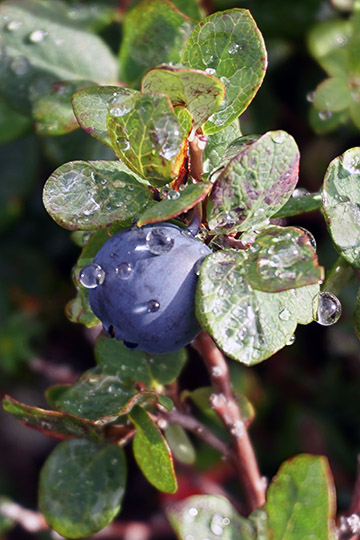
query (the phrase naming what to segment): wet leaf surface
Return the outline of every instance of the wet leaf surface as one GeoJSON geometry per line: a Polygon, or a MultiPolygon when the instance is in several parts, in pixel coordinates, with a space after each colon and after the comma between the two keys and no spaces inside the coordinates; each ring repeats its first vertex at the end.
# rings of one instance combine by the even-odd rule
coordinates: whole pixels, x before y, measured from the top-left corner
{"type": "Polygon", "coordinates": [[[60,225],[71,230],[92,230],[105,227],[115,222],[119,222],[129,226],[133,217],[138,215],[141,210],[150,202],[152,195],[145,182],[120,162],[116,161],[75,161],[64,164],[54,171],[45,184],[43,194],[44,205],[51,217],[60,225]]]}
{"type": "Polygon", "coordinates": [[[178,536],[180,540],[185,540],[191,537],[195,539],[205,538],[209,540],[218,540],[220,536],[222,540],[232,540],[236,539],[247,540],[256,540],[255,529],[251,522],[239,515],[237,511],[226,498],[218,495],[197,495],[189,497],[178,503],[171,505],[167,511],[167,516],[171,524],[178,536]]]}
{"type": "Polygon", "coordinates": [[[170,100],[166,96],[151,94],[141,94],[126,99],[116,104],[110,109],[107,122],[111,142],[119,158],[132,170],[137,172],[141,177],[145,178],[154,185],[163,185],[175,178],[184,159],[182,152],[185,145],[185,135],[170,100]]]}
{"type": "Polygon", "coordinates": [[[335,489],[330,469],[326,458],[321,456],[314,456],[303,454],[295,457],[283,463],[270,485],[268,491],[266,506],[268,517],[269,533],[274,540],[304,540],[308,538],[316,540],[327,540],[334,538],[335,500],[335,489]]]}
{"type": "Polygon", "coordinates": [[[196,296],[196,314],[203,328],[211,334],[221,349],[230,357],[247,365],[255,364],[264,360],[286,345],[293,334],[298,323],[307,324],[313,321],[316,310],[319,291],[319,285],[312,285],[275,293],[270,293],[252,289],[246,278],[246,265],[247,257],[245,253],[227,250],[209,255],[201,267],[196,296]]]}
{"type": "Polygon", "coordinates": [[[291,197],[280,210],[277,211],[272,217],[274,218],[289,217],[320,209],[322,206],[322,193],[314,193],[312,194],[306,191],[297,191],[296,188],[291,197]]]}
{"type": "Polygon", "coordinates": [[[151,92],[165,94],[169,97],[174,106],[179,105],[185,105],[191,114],[194,120],[194,128],[196,129],[202,125],[221,105],[225,96],[225,88],[223,83],[211,74],[197,70],[182,68],[160,67],[149,70],[142,79],[141,88],[141,92],[151,92]]]}
{"type": "Polygon", "coordinates": [[[209,134],[214,133],[233,122],[246,108],[255,95],[263,80],[267,64],[265,47],[262,36],[255,23],[249,11],[242,9],[234,9],[212,14],[196,26],[184,48],[181,59],[182,63],[194,69],[206,70],[222,81],[226,89],[225,100],[218,111],[214,113],[203,126],[204,133],[209,134]]]}
{"type": "Polygon", "coordinates": [[[239,138],[241,134],[238,120],[235,120],[234,122],[225,128],[218,132],[208,136],[208,140],[203,155],[203,173],[210,173],[216,169],[221,163],[226,149],[233,140],[239,138]]]}
{"type": "Polygon", "coordinates": [[[90,438],[98,440],[101,436],[101,428],[90,422],[73,416],[54,411],[45,410],[40,408],[26,405],[17,401],[9,396],[5,396],[3,403],[4,410],[12,415],[20,422],[26,426],[51,436],[58,438],[90,438]]]}
{"type": "Polygon", "coordinates": [[[330,164],[325,175],[323,191],[323,207],[328,229],[337,249],[344,259],[357,268],[360,268],[360,148],[356,147],[346,151],[344,154],[334,159],[330,164]]]}
{"type": "Polygon", "coordinates": [[[180,59],[180,54],[195,24],[191,19],[182,13],[170,2],[158,0],[145,0],[126,14],[123,26],[123,39],[120,51],[120,64],[123,81],[135,87],[139,85],[142,77],[147,70],[163,63],[178,63],[180,59]]]}
{"type": "Polygon", "coordinates": [[[117,100],[135,94],[135,91],[127,88],[123,88],[115,86],[91,86],[77,91],[72,98],[72,104],[75,116],[82,129],[87,133],[104,144],[112,148],[112,144],[108,133],[107,124],[107,116],[113,102],[116,103],[117,100]]]}
{"type": "Polygon", "coordinates": [[[136,462],[149,482],[159,490],[168,493],[174,493],[177,489],[177,484],[171,452],[165,439],[158,427],[152,421],[146,412],[141,407],[137,406],[132,409],[130,419],[136,428],[136,433],[133,440],[133,450],[136,462]]]}
{"type": "MultiPolygon", "coordinates": [[[[223,233],[228,233],[232,231],[246,231],[253,227],[258,229],[267,224],[270,217],[285,204],[290,197],[298,180],[299,160],[300,156],[298,148],[292,136],[283,131],[273,131],[265,134],[254,141],[240,138],[238,152],[219,174],[216,180],[207,205],[208,222],[212,231],[223,233]]],[[[236,142],[231,145],[232,154],[237,153],[236,142]]]]}
{"type": "Polygon", "coordinates": [[[201,201],[205,199],[212,187],[211,183],[200,182],[196,184],[189,184],[181,191],[169,191],[167,198],[164,199],[148,208],[140,217],[137,223],[139,227],[150,223],[154,223],[168,220],[188,211],[201,201]]]}
{"type": "Polygon", "coordinates": [[[111,83],[116,81],[118,69],[116,60],[107,45],[98,37],[75,25],[68,17],[64,9],[59,8],[62,4],[44,3],[38,0],[30,2],[20,0],[16,2],[2,2],[0,8],[0,24],[2,28],[2,49],[0,67],[0,92],[11,105],[23,112],[30,113],[32,100],[36,97],[43,84],[53,83],[57,81],[87,80],[97,83],[111,83]]]}
{"type": "Polygon", "coordinates": [[[40,474],[39,495],[39,507],[50,526],[58,533],[68,538],[87,537],[102,529],[114,519],[120,509],[126,482],[126,465],[123,450],[116,444],[95,443],[91,441],[75,439],[70,441],[64,441],[57,446],[47,459],[40,474]]]}
{"type": "Polygon", "coordinates": [[[186,432],[182,426],[175,424],[169,424],[167,428],[163,431],[168,444],[174,457],[181,463],[189,465],[194,463],[196,459],[196,454],[195,449],[191,441],[186,432]]]}
{"type": "Polygon", "coordinates": [[[255,241],[251,246],[246,265],[246,280],[252,288],[268,292],[277,292],[304,286],[321,283],[324,275],[324,267],[319,267],[315,250],[311,243],[311,237],[307,235],[305,230],[289,227],[280,227],[274,226],[268,228],[257,236],[255,241]]]}

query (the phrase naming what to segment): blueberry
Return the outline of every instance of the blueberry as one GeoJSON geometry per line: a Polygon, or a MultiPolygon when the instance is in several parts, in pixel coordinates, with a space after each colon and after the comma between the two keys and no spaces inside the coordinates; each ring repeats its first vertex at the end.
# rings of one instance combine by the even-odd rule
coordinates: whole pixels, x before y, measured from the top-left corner
{"type": "Polygon", "coordinates": [[[109,335],[123,341],[129,348],[142,350],[152,353],[168,353],[179,349],[191,342],[201,330],[194,312],[194,300],[199,262],[212,251],[188,231],[168,223],[157,223],[140,228],[136,227],[126,229],[110,237],[96,255],[92,264],[82,270],[82,274],[89,279],[96,272],[95,280],[99,274],[99,268],[103,270],[105,276],[103,280],[89,289],[89,299],[92,310],[101,321],[109,335]]]}

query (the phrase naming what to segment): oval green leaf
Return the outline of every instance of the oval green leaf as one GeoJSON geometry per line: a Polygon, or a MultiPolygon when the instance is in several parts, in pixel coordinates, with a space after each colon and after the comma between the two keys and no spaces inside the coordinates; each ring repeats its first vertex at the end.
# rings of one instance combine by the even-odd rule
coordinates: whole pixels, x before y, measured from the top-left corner
{"type": "Polygon", "coordinates": [[[323,206],[325,217],[330,234],[338,251],[349,263],[357,268],[360,268],[360,147],[356,147],[346,151],[344,154],[334,159],[330,164],[325,175],[323,190],[323,206]]]}
{"type": "Polygon", "coordinates": [[[149,92],[165,94],[169,97],[173,105],[185,105],[191,114],[194,120],[194,129],[200,127],[221,105],[225,96],[225,86],[221,81],[212,75],[198,70],[183,68],[175,68],[164,66],[149,70],[142,79],[141,88],[141,92],[149,92]]]}
{"type": "Polygon", "coordinates": [[[107,123],[107,117],[109,109],[115,103],[122,97],[127,97],[135,93],[135,91],[127,88],[123,88],[116,86],[91,86],[80,90],[74,93],[72,97],[72,106],[77,120],[81,128],[87,133],[104,144],[112,148],[112,144],[108,134],[107,123]]]}
{"type": "Polygon", "coordinates": [[[168,493],[174,493],[177,489],[177,484],[171,452],[166,441],[158,427],[154,424],[145,410],[138,406],[134,406],[129,416],[136,429],[136,433],[133,440],[133,452],[137,463],[147,480],[159,490],[168,493]]]}
{"type": "Polygon", "coordinates": [[[122,448],[114,444],[103,444],[85,440],[76,439],[60,443],[50,455],[43,466],[40,476],[39,489],[39,508],[50,526],[58,533],[68,538],[81,538],[90,536],[111,523],[119,511],[124,493],[126,480],[126,466],[124,454],[122,448]]]}
{"type": "MultiPolygon", "coordinates": [[[[253,227],[260,228],[267,224],[270,217],[285,204],[290,197],[298,180],[299,161],[300,157],[299,150],[292,136],[283,131],[271,131],[253,141],[239,139],[239,147],[237,155],[233,157],[217,177],[207,205],[208,223],[212,231],[219,233],[228,233],[234,231],[246,231],[253,227]]],[[[236,153],[236,142],[231,145],[231,154],[236,153]]]]}
{"type": "Polygon", "coordinates": [[[147,185],[137,175],[130,171],[119,161],[75,161],[64,164],[54,171],[45,184],[43,194],[43,201],[46,209],[52,218],[61,226],[71,230],[92,230],[102,228],[115,222],[130,225],[133,217],[138,215],[150,201],[152,197],[147,185]]]}
{"type": "Polygon", "coordinates": [[[240,127],[237,119],[233,123],[220,131],[212,135],[209,135],[206,146],[203,153],[203,173],[210,173],[221,164],[226,149],[230,144],[230,143],[241,136],[240,127]]]}
{"type": "Polygon", "coordinates": [[[221,540],[257,540],[256,532],[254,527],[250,521],[239,515],[237,511],[225,497],[217,495],[195,495],[175,504],[171,505],[167,512],[167,516],[171,524],[178,536],[180,540],[186,540],[190,538],[198,539],[217,540],[221,537],[221,540]]]}
{"type": "Polygon", "coordinates": [[[337,77],[332,77],[327,79],[318,85],[315,92],[314,103],[315,108],[321,111],[325,111],[338,112],[348,108],[352,100],[350,89],[345,78],[337,77]]]}
{"type": "Polygon", "coordinates": [[[164,185],[176,177],[185,157],[185,134],[172,105],[167,96],[155,94],[140,94],[115,103],[109,112],[107,123],[112,146],[121,160],[132,170],[155,185],[164,185]]]}
{"type": "Polygon", "coordinates": [[[185,46],[181,60],[183,64],[195,69],[206,70],[224,83],[226,90],[225,100],[218,111],[213,114],[203,126],[204,133],[209,134],[217,132],[232,123],[247,107],[257,92],[264,78],[267,62],[265,45],[262,36],[255,23],[249,11],[244,9],[234,9],[215,13],[209,16],[196,26],[185,46]]]}
{"type": "Polygon", "coordinates": [[[294,227],[282,227],[274,226],[268,228],[257,236],[255,241],[251,246],[246,265],[246,279],[252,288],[268,292],[277,292],[313,284],[318,284],[322,282],[324,275],[324,267],[319,267],[315,250],[311,243],[311,238],[307,235],[305,230],[298,229],[294,227]]]}
{"type": "Polygon", "coordinates": [[[326,458],[321,456],[313,456],[304,454],[295,457],[283,463],[268,489],[266,507],[268,515],[268,522],[269,534],[273,540],[328,540],[334,537],[335,529],[335,489],[330,469],[326,458]]]}
{"type": "Polygon", "coordinates": [[[16,418],[20,422],[26,426],[51,436],[58,438],[92,438],[98,440],[101,436],[101,429],[97,426],[89,421],[77,418],[73,416],[54,411],[50,411],[35,407],[26,405],[17,401],[9,396],[4,396],[3,403],[4,410],[16,418]]]}
{"type": "Polygon", "coordinates": [[[266,359],[285,346],[294,332],[298,323],[307,324],[313,321],[319,292],[319,285],[312,285],[275,293],[254,290],[246,280],[246,268],[247,257],[244,252],[226,250],[212,254],[206,258],[201,268],[196,294],[196,314],[203,328],[210,333],[223,351],[230,357],[247,365],[253,365],[266,359]]]}
{"type": "Polygon", "coordinates": [[[126,14],[123,25],[123,38],[120,51],[120,60],[121,72],[123,81],[135,87],[139,85],[142,77],[147,70],[163,63],[180,63],[180,54],[195,24],[191,19],[182,13],[170,2],[166,0],[144,0],[126,14]]]}
{"type": "Polygon", "coordinates": [[[193,445],[186,432],[182,426],[175,424],[169,424],[167,428],[164,430],[164,434],[174,457],[180,462],[189,465],[194,463],[196,458],[196,453],[193,445]]]}
{"type": "Polygon", "coordinates": [[[170,191],[168,197],[148,208],[140,217],[137,224],[140,227],[149,223],[154,223],[168,220],[190,210],[197,204],[205,199],[212,187],[211,183],[200,182],[200,183],[187,185],[182,191],[170,191]]]}
{"type": "Polygon", "coordinates": [[[331,76],[347,77],[349,66],[347,46],[352,33],[351,21],[342,19],[332,19],[318,24],[312,28],[308,36],[308,47],[312,55],[320,64],[323,69],[331,76]]]}
{"type": "Polygon", "coordinates": [[[39,0],[31,1],[20,0],[0,3],[0,20],[4,27],[2,34],[2,53],[0,65],[0,92],[11,105],[28,114],[31,109],[31,99],[43,82],[86,80],[98,83],[114,83],[117,78],[118,68],[116,60],[108,47],[99,37],[76,26],[66,15],[60,3],[44,3],[39,0]]]}

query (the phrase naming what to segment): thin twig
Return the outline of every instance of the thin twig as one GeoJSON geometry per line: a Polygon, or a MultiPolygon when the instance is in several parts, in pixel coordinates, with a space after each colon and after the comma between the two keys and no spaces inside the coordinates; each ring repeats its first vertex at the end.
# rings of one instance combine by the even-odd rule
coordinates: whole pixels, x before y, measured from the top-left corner
{"type": "Polygon", "coordinates": [[[49,528],[45,520],[45,519],[41,513],[24,508],[16,503],[12,502],[3,502],[0,506],[0,514],[4,517],[9,519],[15,522],[21,526],[26,531],[31,533],[35,533],[46,530],[49,528]]]}
{"type": "Polygon", "coordinates": [[[245,424],[243,420],[235,397],[232,391],[228,367],[224,356],[207,333],[202,331],[194,341],[193,346],[199,353],[203,359],[208,369],[212,383],[216,391],[211,398],[211,405],[221,419],[233,440],[234,447],[233,462],[245,491],[250,512],[264,504],[266,487],[263,479],[260,474],[254,450],[251,443],[245,424]]]}
{"type": "Polygon", "coordinates": [[[189,143],[190,165],[190,173],[193,179],[198,182],[202,182],[202,174],[203,170],[202,163],[202,157],[207,141],[207,137],[199,131],[197,131],[194,136],[194,137],[189,143]]]}

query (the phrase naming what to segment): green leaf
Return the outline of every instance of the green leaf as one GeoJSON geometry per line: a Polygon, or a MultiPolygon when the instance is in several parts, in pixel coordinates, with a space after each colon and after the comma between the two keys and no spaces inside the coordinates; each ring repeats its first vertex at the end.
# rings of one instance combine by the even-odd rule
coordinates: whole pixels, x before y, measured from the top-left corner
{"type": "Polygon", "coordinates": [[[62,135],[72,131],[78,128],[78,122],[74,115],[71,103],[71,95],[79,89],[92,83],[88,81],[75,81],[65,82],[59,81],[48,85],[48,89],[45,84],[39,91],[34,93],[31,97],[32,105],[32,115],[35,122],[36,132],[40,135],[62,135]]]}
{"type": "Polygon", "coordinates": [[[148,360],[151,374],[154,384],[166,385],[170,384],[176,380],[180,374],[187,360],[188,356],[186,348],[183,348],[172,353],[162,354],[152,354],[148,360]]]}
{"type": "Polygon", "coordinates": [[[360,104],[358,100],[359,96],[355,93],[356,98],[351,101],[349,109],[349,114],[351,119],[357,128],[360,129],[360,104]]]}
{"type": "Polygon", "coordinates": [[[19,138],[26,133],[32,130],[32,124],[29,118],[19,113],[10,107],[4,100],[0,98],[0,145],[7,143],[19,138]]]}
{"type": "Polygon", "coordinates": [[[132,170],[155,185],[164,185],[176,177],[185,157],[185,135],[170,100],[167,96],[151,94],[141,94],[114,104],[108,116],[108,130],[113,147],[120,159],[132,170]]]}
{"type": "Polygon", "coordinates": [[[175,0],[171,2],[184,14],[195,20],[200,20],[203,16],[203,8],[199,0],[175,0]]]}
{"type": "Polygon", "coordinates": [[[158,68],[154,68],[148,71],[142,79],[141,88],[141,92],[149,92],[165,94],[169,97],[173,105],[185,105],[191,114],[194,120],[194,130],[199,127],[219,108],[223,101],[225,96],[225,86],[221,81],[212,75],[202,71],[185,68],[176,68],[164,66],[158,68]]]}
{"type": "Polygon", "coordinates": [[[180,54],[194,26],[190,18],[182,13],[170,2],[166,0],[144,0],[126,14],[123,25],[123,39],[120,51],[120,61],[122,80],[132,86],[139,86],[142,77],[147,70],[159,64],[171,62],[177,64],[180,60],[180,54]]]}
{"type": "Polygon", "coordinates": [[[357,268],[360,268],[360,147],[356,147],[346,151],[346,152],[332,161],[329,166],[325,175],[323,191],[323,207],[328,229],[338,251],[349,263],[357,268]]]}
{"type": "Polygon", "coordinates": [[[117,444],[102,444],[91,441],[74,439],[70,441],[64,441],[58,445],[45,462],[40,475],[39,490],[39,508],[49,525],[58,533],[68,538],[81,538],[90,536],[112,522],[119,511],[124,493],[126,480],[126,465],[123,450],[117,444]]]}
{"type": "Polygon", "coordinates": [[[308,538],[315,540],[329,540],[334,532],[335,508],[335,489],[328,463],[326,458],[321,456],[314,456],[303,454],[284,462],[268,488],[266,508],[268,515],[268,524],[270,536],[273,540],[304,540],[308,538]]]}
{"type": "Polygon", "coordinates": [[[241,135],[238,119],[234,121],[234,122],[225,128],[218,132],[208,136],[208,140],[203,155],[203,173],[209,173],[215,169],[221,164],[225,150],[233,140],[239,138],[241,135]]]}
{"type": "Polygon", "coordinates": [[[250,514],[249,519],[255,527],[256,531],[256,540],[269,540],[268,529],[267,518],[267,514],[263,507],[255,510],[250,514]]]}
{"type": "Polygon", "coordinates": [[[11,505],[14,503],[13,502],[10,498],[0,495],[0,535],[4,535],[10,531],[14,526],[16,524],[14,520],[8,517],[5,517],[2,513],[2,507],[6,507],[7,505],[11,505]]]}
{"type": "Polygon", "coordinates": [[[351,93],[346,80],[340,77],[332,77],[327,79],[326,79],[316,88],[314,100],[314,105],[318,110],[323,111],[339,112],[349,107],[352,100],[351,93]]]}
{"type": "Polygon", "coordinates": [[[321,23],[315,26],[310,32],[308,38],[308,47],[310,52],[328,74],[335,77],[347,77],[349,66],[347,44],[352,33],[351,22],[343,19],[333,19],[321,23]]]}
{"type": "Polygon", "coordinates": [[[201,268],[196,294],[196,314],[203,328],[211,334],[221,349],[230,357],[247,365],[256,364],[271,356],[288,342],[296,329],[297,323],[308,324],[314,319],[319,291],[318,284],[275,293],[268,293],[252,289],[246,279],[246,269],[247,255],[242,251],[223,250],[212,254],[206,258],[201,268]]]}
{"type": "Polygon", "coordinates": [[[306,191],[303,191],[299,189],[294,191],[291,198],[287,201],[283,207],[275,213],[272,217],[275,218],[289,217],[309,212],[320,209],[322,206],[322,193],[314,193],[312,194],[306,191]]]}
{"type": "Polygon", "coordinates": [[[312,128],[317,134],[323,134],[328,133],[332,131],[342,125],[345,124],[348,119],[349,115],[349,111],[347,110],[339,112],[323,111],[319,111],[313,107],[311,107],[309,113],[309,121],[312,128]]]}
{"type": "Polygon", "coordinates": [[[118,69],[117,63],[110,50],[100,38],[79,28],[64,14],[60,3],[46,3],[36,0],[30,2],[24,0],[2,2],[0,6],[0,20],[5,21],[5,28],[2,34],[2,61],[0,65],[0,92],[10,105],[27,114],[31,109],[31,99],[43,82],[69,81],[88,80],[98,83],[111,83],[116,81],[118,69]]]}
{"type": "Polygon", "coordinates": [[[3,403],[4,410],[16,418],[20,422],[26,426],[54,437],[61,438],[90,438],[98,440],[101,436],[101,428],[89,421],[77,418],[73,416],[54,411],[45,410],[40,408],[26,405],[17,401],[9,396],[5,396],[3,403]]]}
{"type": "Polygon", "coordinates": [[[75,116],[81,128],[87,133],[102,143],[112,148],[112,144],[108,134],[107,123],[107,116],[112,104],[120,100],[136,93],[136,91],[127,88],[123,88],[116,86],[91,86],[80,90],[74,93],[72,97],[72,104],[75,116]]]}
{"type": "Polygon", "coordinates": [[[151,390],[144,390],[131,397],[124,407],[120,410],[120,415],[129,414],[136,406],[140,406],[144,408],[160,405],[166,409],[166,410],[170,411],[174,408],[174,404],[172,400],[168,397],[151,390]]]}
{"type": "Polygon", "coordinates": [[[215,133],[232,123],[247,107],[254,97],[264,78],[267,63],[265,46],[262,36],[255,23],[249,11],[242,9],[235,9],[214,13],[205,19],[195,27],[184,49],[181,60],[183,64],[195,69],[206,70],[212,73],[224,83],[226,90],[225,100],[218,111],[212,115],[203,127],[204,133],[209,134],[215,133]]]}
{"type": "Polygon", "coordinates": [[[238,514],[236,510],[232,505],[225,497],[217,495],[194,495],[170,506],[167,511],[167,516],[173,528],[177,534],[180,540],[185,540],[192,536],[195,539],[205,538],[208,540],[218,540],[220,536],[222,540],[256,540],[255,530],[251,522],[238,514]]]}
{"type": "Polygon", "coordinates": [[[154,386],[170,384],[176,380],[185,364],[187,359],[187,350],[184,348],[172,353],[162,354],[154,354],[150,356],[142,351],[130,350],[121,342],[101,335],[96,342],[95,351],[95,355],[97,363],[105,373],[118,376],[125,380],[130,380],[141,381],[148,386],[154,386]]]}
{"type": "Polygon", "coordinates": [[[248,284],[254,289],[269,292],[277,292],[322,282],[324,275],[324,267],[319,267],[316,253],[305,230],[292,227],[285,227],[271,226],[257,236],[255,241],[251,246],[247,260],[245,273],[248,284]]]}
{"type": "Polygon", "coordinates": [[[168,220],[190,210],[197,204],[205,199],[212,187],[211,183],[200,182],[196,184],[190,184],[184,187],[183,191],[169,191],[167,198],[164,199],[145,210],[141,215],[136,224],[140,227],[150,223],[154,223],[168,220]]]}
{"type": "Polygon", "coordinates": [[[194,463],[196,458],[195,450],[185,430],[180,425],[176,424],[169,424],[167,428],[164,430],[164,434],[174,457],[180,462],[189,465],[194,463]]]}
{"type": "Polygon", "coordinates": [[[100,323],[99,319],[95,316],[91,309],[89,302],[88,295],[88,291],[82,287],[78,289],[75,297],[66,304],[65,308],[65,312],[66,316],[71,322],[78,323],[82,324],[88,328],[93,327],[100,323]]]}
{"type": "MultiPolygon", "coordinates": [[[[222,170],[217,177],[207,205],[208,224],[211,230],[218,233],[228,233],[234,231],[245,231],[254,227],[259,228],[267,224],[270,217],[285,204],[290,197],[298,180],[299,160],[300,156],[298,148],[293,138],[284,131],[275,131],[267,133],[250,143],[243,139],[239,139],[239,151],[222,170]]],[[[236,145],[234,142],[231,146],[231,152],[235,153],[236,145]]]]}
{"type": "Polygon", "coordinates": [[[165,439],[159,429],[152,421],[143,408],[137,406],[132,409],[130,419],[136,428],[136,433],[133,440],[133,452],[137,463],[147,480],[159,490],[168,493],[174,493],[177,489],[177,483],[171,453],[165,439]]]}
{"type": "Polygon", "coordinates": [[[115,20],[117,20],[117,0],[105,0],[100,4],[97,0],[93,1],[87,1],[86,4],[77,0],[73,0],[72,2],[66,3],[64,7],[66,10],[67,15],[73,22],[75,24],[93,32],[98,33],[115,20]]]}
{"type": "Polygon", "coordinates": [[[143,351],[136,351],[131,350],[120,341],[103,336],[99,336],[96,342],[95,349],[95,357],[97,363],[106,374],[116,375],[125,380],[132,380],[141,381],[149,387],[151,383],[150,367],[147,360],[146,355],[143,351]]]}
{"type": "Polygon", "coordinates": [[[75,161],[64,164],[54,171],[45,184],[43,194],[43,201],[46,209],[52,218],[60,225],[71,230],[92,230],[102,228],[112,223],[117,222],[129,226],[133,217],[138,215],[149,202],[152,196],[147,184],[120,162],[116,161],[75,161]]]}
{"type": "Polygon", "coordinates": [[[136,394],[135,388],[129,384],[128,380],[122,380],[119,376],[102,373],[99,368],[93,368],[84,373],[75,384],[60,394],[59,398],[56,402],[56,407],[60,410],[66,412],[75,416],[92,420],[96,420],[99,425],[111,422],[119,416],[121,410],[128,402],[130,398],[136,394]]]}

